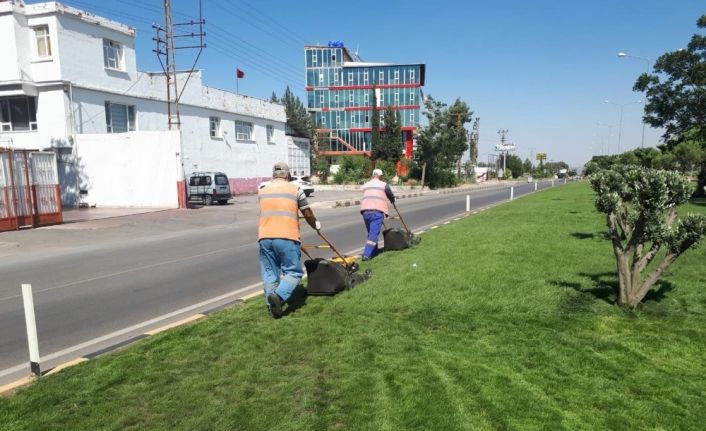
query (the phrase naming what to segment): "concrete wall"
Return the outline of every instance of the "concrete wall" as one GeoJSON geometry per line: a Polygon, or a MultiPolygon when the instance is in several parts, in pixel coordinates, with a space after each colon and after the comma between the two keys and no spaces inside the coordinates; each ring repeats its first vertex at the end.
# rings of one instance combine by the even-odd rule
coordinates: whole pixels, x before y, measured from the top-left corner
{"type": "Polygon", "coordinates": [[[179,132],[135,132],[119,134],[98,134],[76,135],[76,161],[85,189],[89,192],[82,201],[100,207],[157,207],[174,208],[178,207],[177,185],[179,178],[179,132]]]}

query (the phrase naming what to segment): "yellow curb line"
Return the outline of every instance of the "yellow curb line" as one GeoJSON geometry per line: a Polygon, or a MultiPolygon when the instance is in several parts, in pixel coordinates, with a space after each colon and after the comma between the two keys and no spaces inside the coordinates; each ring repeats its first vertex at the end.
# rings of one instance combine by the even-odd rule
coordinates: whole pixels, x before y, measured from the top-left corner
{"type": "Polygon", "coordinates": [[[155,329],[144,333],[150,336],[151,336],[175,327],[180,326],[184,324],[199,320],[207,316],[203,314],[196,314],[187,318],[155,329]]]}
{"type": "Polygon", "coordinates": [[[53,368],[48,372],[44,375],[51,375],[57,373],[62,370],[78,364],[84,362],[88,361],[88,358],[82,357],[63,363],[53,368]]]}
{"type": "Polygon", "coordinates": [[[245,296],[244,296],[239,299],[242,299],[243,301],[247,301],[258,296],[263,295],[264,292],[262,291],[258,291],[260,292],[255,292],[245,296]]]}
{"type": "Polygon", "coordinates": [[[32,383],[36,377],[28,376],[21,379],[10,383],[0,387],[0,396],[10,395],[15,390],[28,385],[32,383]]]}

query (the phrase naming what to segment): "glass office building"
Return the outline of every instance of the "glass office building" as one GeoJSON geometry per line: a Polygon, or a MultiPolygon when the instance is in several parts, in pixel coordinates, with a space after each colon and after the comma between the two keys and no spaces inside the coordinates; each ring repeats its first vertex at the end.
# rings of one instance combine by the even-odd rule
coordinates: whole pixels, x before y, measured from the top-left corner
{"type": "Polygon", "coordinates": [[[413,134],[420,120],[420,106],[422,102],[421,88],[424,84],[425,64],[396,64],[365,62],[351,56],[348,50],[339,43],[329,43],[329,46],[305,46],[306,85],[308,110],[313,118],[319,140],[320,154],[332,156],[350,154],[370,155],[371,129],[372,115],[381,115],[381,131],[384,131],[383,113],[388,106],[397,110],[402,126],[405,156],[409,159],[412,154],[413,134]],[[375,110],[372,105],[374,98],[378,102],[375,110]]]}

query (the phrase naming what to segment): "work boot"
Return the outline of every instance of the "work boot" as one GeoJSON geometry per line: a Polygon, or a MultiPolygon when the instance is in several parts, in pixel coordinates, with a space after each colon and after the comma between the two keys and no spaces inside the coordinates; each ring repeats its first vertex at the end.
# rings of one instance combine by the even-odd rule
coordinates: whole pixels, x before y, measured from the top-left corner
{"type": "Polygon", "coordinates": [[[273,318],[277,319],[283,316],[283,312],[282,308],[283,302],[280,297],[275,293],[271,293],[267,298],[269,305],[269,309],[271,314],[273,318]]]}

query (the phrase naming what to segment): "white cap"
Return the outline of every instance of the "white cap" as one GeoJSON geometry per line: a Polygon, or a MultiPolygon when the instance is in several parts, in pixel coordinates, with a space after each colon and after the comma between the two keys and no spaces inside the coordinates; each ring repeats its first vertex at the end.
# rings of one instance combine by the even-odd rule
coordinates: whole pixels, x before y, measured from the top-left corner
{"type": "Polygon", "coordinates": [[[374,169],[372,173],[373,176],[383,176],[383,171],[380,169],[374,169]]]}

